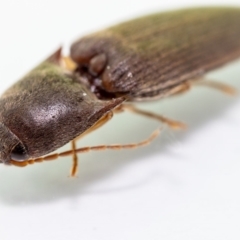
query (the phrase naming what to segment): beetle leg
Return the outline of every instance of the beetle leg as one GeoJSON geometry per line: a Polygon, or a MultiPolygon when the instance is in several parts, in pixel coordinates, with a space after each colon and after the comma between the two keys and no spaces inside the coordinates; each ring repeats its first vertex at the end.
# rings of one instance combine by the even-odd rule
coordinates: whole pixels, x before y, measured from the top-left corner
{"type": "Polygon", "coordinates": [[[172,96],[173,96],[184,93],[189,90],[193,86],[200,86],[209,87],[213,89],[217,90],[229,95],[235,95],[237,92],[234,88],[226,84],[219,82],[207,79],[203,79],[199,78],[182,84],[173,88],[167,92],[167,95],[172,96]]]}
{"type": "Polygon", "coordinates": [[[166,124],[170,127],[174,129],[182,129],[186,128],[186,125],[183,123],[167,118],[161,115],[159,115],[154,113],[139,109],[132,105],[123,105],[123,109],[127,110],[131,112],[155,119],[166,124]]]}
{"type": "Polygon", "coordinates": [[[105,115],[96,123],[91,127],[88,129],[83,133],[79,136],[75,138],[75,141],[77,141],[84,137],[85,136],[101,127],[110,120],[113,116],[113,112],[111,111],[109,112],[105,115]]]}
{"type": "Polygon", "coordinates": [[[73,163],[71,171],[71,175],[72,177],[76,176],[77,171],[78,167],[78,159],[76,151],[76,142],[82,138],[83,137],[92,132],[101,127],[113,117],[113,113],[111,111],[105,115],[94,125],[82,134],[73,140],[72,141],[71,143],[73,152],[73,163]]]}
{"type": "Polygon", "coordinates": [[[72,177],[76,176],[76,175],[78,168],[78,157],[76,151],[76,141],[74,140],[71,141],[72,148],[73,154],[72,152],[73,158],[73,163],[71,171],[71,175],[72,177]]]}
{"type": "Polygon", "coordinates": [[[78,157],[76,151],[76,142],[86,135],[94,131],[102,126],[112,118],[113,114],[111,111],[105,115],[94,125],[82,134],[73,140],[71,142],[73,154],[73,163],[71,171],[71,175],[72,177],[76,176],[76,175],[78,168],[78,157]]]}
{"type": "Polygon", "coordinates": [[[191,86],[192,85],[188,82],[186,82],[173,88],[168,91],[167,94],[169,96],[173,96],[177,95],[182,94],[190,90],[191,86]]]}
{"type": "Polygon", "coordinates": [[[192,82],[192,85],[200,86],[204,86],[212,88],[216,90],[221,91],[226,94],[231,95],[236,95],[237,91],[232,87],[223,83],[207,79],[199,79],[199,81],[192,82]]]}

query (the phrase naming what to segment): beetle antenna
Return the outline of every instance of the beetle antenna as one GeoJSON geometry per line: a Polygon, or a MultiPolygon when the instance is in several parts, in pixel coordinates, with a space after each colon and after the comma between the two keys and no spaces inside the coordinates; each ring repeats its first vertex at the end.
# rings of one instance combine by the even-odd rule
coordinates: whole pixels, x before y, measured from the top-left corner
{"type": "Polygon", "coordinates": [[[54,160],[58,158],[59,157],[63,157],[71,155],[75,153],[85,153],[91,151],[113,150],[129,149],[133,149],[139,147],[145,146],[151,143],[159,134],[162,128],[158,128],[146,139],[140,142],[136,143],[124,144],[104,145],[90,146],[86,147],[78,148],[74,150],[65,151],[60,153],[53,154],[41,157],[35,159],[31,159],[23,162],[19,162],[12,160],[10,162],[11,164],[16,166],[23,167],[34,163],[46,161],[54,160]]]}

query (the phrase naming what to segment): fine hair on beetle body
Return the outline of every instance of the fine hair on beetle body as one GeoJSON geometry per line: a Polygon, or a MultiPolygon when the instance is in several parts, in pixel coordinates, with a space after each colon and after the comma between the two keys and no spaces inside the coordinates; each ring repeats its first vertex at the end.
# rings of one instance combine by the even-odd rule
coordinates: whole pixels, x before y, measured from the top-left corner
{"type": "Polygon", "coordinates": [[[0,161],[5,164],[23,167],[33,163],[57,159],[58,157],[71,155],[73,159],[71,175],[75,176],[77,172],[78,160],[77,153],[110,149],[130,149],[149,144],[158,136],[160,129],[155,130],[149,137],[137,143],[92,146],[77,148],[76,141],[102,126],[110,120],[115,113],[127,111],[157,120],[173,129],[184,129],[186,125],[158,114],[139,109],[134,106],[134,102],[153,101],[186,92],[194,85],[203,85],[233,95],[236,91],[227,85],[204,78],[204,74],[222,66],[240,57],[240,9],[232,7],[214,7],[210,8],[198,8],[186,9],[154,14],[129,21],[81,38],[73,43],[70,48],[70,57],[64,57],[59,49],[7,90],[0,98],[0,161]],[[54,154],[49,154],[67,143],[71,141],[71,150],[54,154]]]}

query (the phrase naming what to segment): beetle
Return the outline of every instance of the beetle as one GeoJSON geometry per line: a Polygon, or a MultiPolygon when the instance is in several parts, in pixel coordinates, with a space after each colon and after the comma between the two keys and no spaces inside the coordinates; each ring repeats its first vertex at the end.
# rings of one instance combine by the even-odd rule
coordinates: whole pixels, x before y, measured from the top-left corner
{"type": "Polygon", "coordinates": [[[8,165],[25,166],[32,163],[55,159],[60,156],[73,155],[73,165],[71,175],[75,175],[77,171],[77,153],[93,150],[131,148],[148,144],[158,135],[159,130],[154,131],[150,137],[142,142],[123,145],[103,145],[76,149],[76,140],[106,123],[114,113],[125,110],[157,119],[173,128],[185,128],[183,123],[152,113],[138,109],[132,105],[126,103],[157,100],[188,91],[192,85],[197,83],[219,89],[232,95],[235,90],[228,86],[215,82],[205,80],[200,81],[205,73],[240,57],[240,8],[214,7],[216,8],[204,8],[186,9],[150,15],[126,22],[96,33],[83,37],[72,44],[69,58],[62,57],[61,48],[44,61],[6,91],[0,98],[0,161],[8,165]],[[63,153],[47,155],[71,141],[72,149],[63,153]]]}

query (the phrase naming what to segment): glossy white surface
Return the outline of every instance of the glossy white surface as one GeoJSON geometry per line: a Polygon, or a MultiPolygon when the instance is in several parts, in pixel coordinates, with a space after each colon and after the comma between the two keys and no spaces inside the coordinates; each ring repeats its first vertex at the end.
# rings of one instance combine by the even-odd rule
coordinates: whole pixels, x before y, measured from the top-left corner
{"type": "MultiPolygon", "coordinates": [[[[105,152],[84,154],[80,156],[80,169],[78,178],[72,179],[68,177],[71,162],[69,158],[22,168],[0,166],[0,240],[20,239],[51,240],[49,239],[128,240],[158,239],[211,240],[239,239],[240,193],[239,187],[240,179],[240,149],[239,145],[240,127],[240,96],[229,97],[210,89],[199,87],[184,95],[150,104],[142,104],[141,107],[155,111],[188,124],[188,130],[175,132],[165,128],[160,137],[147,147],[134,150],[105,152]]],[[[189,6],[191,1],[168,1],[164,5],[155,0],[141,1],[64,1],[19,1],[0,1],[0,27],[1,31],[0,44],[0,76],[1,92],[63,43],[66,54],[70,43],[81,35],[113,24],[132,17],[160,10],[189,6]]],[[[125,143],[138,141],[148,136],[159,124],[151,120],[125,113],[114,117],[113,121],[98,131],[88,136],[80,142],[79,146],[109,143],[125,143]]],[[[240,60],[220,70],[211,73],[209,77],[234,85],[240,92],[240,60]]],[[[235,1],[203,1],[195,1],[196,5],[239,4],[239,0],[235,1]]]]}

